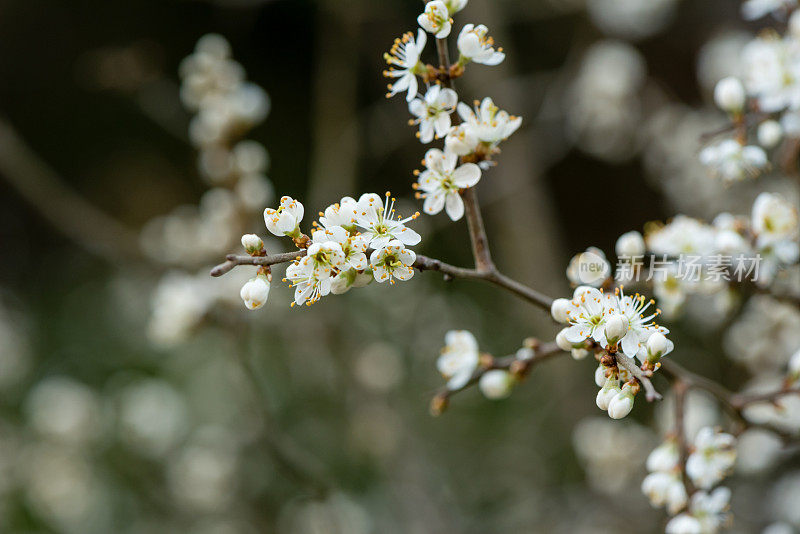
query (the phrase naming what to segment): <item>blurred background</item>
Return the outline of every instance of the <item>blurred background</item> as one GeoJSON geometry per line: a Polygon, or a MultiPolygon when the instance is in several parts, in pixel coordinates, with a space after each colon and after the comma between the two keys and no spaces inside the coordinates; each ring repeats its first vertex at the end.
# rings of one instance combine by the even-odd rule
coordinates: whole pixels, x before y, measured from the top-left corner
{"type": "MultiPolygon", "coordinates": [[[[317,533],[658,532],[666,518],[639,491],[645,456],[660,439],[652,407],[638,402],[633,417],[613,425],[594,405],[593,362],[562,359],[544,363],[507,400],[491,402],[473,390],[458,396],[442,418],[428,415],[428,401],[442,382],[434,364],[447,329],[471,329],[484,350],[499,356],[513,353],[528,335],[550,340],[557,330],[546,314],[485,286],[423,274],[391,288],[378,284],[293,311],[278,268],[268,304],[257,313],[245,311],[237,291],[255,269],[245,267],[213,280],[207,270],[238,246],[242,232],[262,235],[271,253],[286,245],[267,238],[261,212],[283,194],[303,200],[308,217],[345,195],[393,190],[405,214],[419,209],[409,185],[425,149],[415,138],[403,98],[386,99],[382,55],[401,32],[415,29],[422,2],[411,0],[128,0],[1,0],[0,5],[0,400],[0,531],[12,533],[317,533]],[[244,126],[211,141],[186,85],[197,40],[211,32],[225,37],[236,63],[231,79],[247,84],[239,102],[244,126]]],[[[523,127],[503,147],[499,162],[477,186],[496,262],[510,275],[556,297],[569,292],[564,270],[571,256],[593,244],[610,253],[619,234],[678,213],[709,219],[722,210],[746,214],[758,190],[771,187],[797,198],[797,184],[776,176],[728,190],[695,162],[701,135],[725,124],[724,116],[709,105],[713,84],[734,68],[738,51],[756,27],[741,22],[735,0],[471,0],[454,24],[485,23],[508,57],[500,67],[471,66],[457,88],[464,102],[490,95],[500,107],[523,117],[523,127]]],[[[702,309],[673,325],[680,362],[735,389],[744,382],[744,367],[723,360],[724,324],[704,324],[702,309]]],[[[471,263],[466,228],[439,215],[414,222],[424,241],[416,250],[461,266],[471,263]]],[[[777,476],[763,465],[754,480],[733,479],[738,532],[755,532],[778,513],[758,485],[777,476]]],[[[788,310],[779,338],[798,345],[796,311],[788,310]]],[[[225,43],[214,37],[203,46],[225,55],[225,43]]],[[[696,412],[713,421],[713,406],[696,412]]]]}

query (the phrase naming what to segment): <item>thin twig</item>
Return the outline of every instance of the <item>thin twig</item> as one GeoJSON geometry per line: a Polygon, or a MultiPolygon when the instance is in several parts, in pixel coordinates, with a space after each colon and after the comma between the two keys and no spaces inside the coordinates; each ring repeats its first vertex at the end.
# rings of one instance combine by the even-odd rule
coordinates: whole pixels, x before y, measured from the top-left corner
{"type": "Polygon", "coordinates": [[[695,490],[686,470],[686,464],[689,453],[685,427],[685,413],[686,395],[689,389],[688,384],[679,378],[673,385],[674,399],[675,403],[674,430],[677,447],[678,447],[679,459],[678,465],[680,469],[682,480],[687,496],[691,496],[695,490]]]}
{"type": "MultiPolygon", "coordinates": [[[[476,269],[483,272],[495,272],[496,268],[491,257],[488,240],[483,221],[475,187],[465,189],[462,193],[473,255],[476,269]]],[[[436,40],[436,44],[440,67],[443,74],[442,84],[448,88],[454,89],[454,85],[450,75],[450,64],[447,38],[436,40]]],[[[452,120],[455,125],[460,122],[458,115],[454,114],[452,120]]]]}
{"type": "Polygon", "coordinates": [[[740,426],[740,430],[751,428],[759,428],[773,433],[782,438],[785,442],[796,441],[798,436],[774,425],[767,423],[759,423],[751,421],[745,417],[744,411],[749,405],[760,402],[776,402],[782,397],[787,395],[800,394],[800,388],[785,388],[762,394],[747,395],[734,393],[716,382],[686,369],[672,360],[662,361],[662,369],[665,374],[673,379],[682,381],[688,388],[704,390],[714,396],[723,408],[740,426]]]}
{"type": "Polygon", "coordinates": [[[655,400],[661,400],[662,396],[656,391],[649,378],[648,374],[636,365],[635,361],[621,352],[618,352],[614,354],[617,363],[626,370],[639,381],[645,391],[646,399],[649,403],[655,400]]]}
{"type": "Polygon", "coordinates": [[[462,387],[451,389],[445,387],[441,388],[434,397],[431,406],[432,412],[436,415],[440,414],[446,407],[450,397],[478,383],[483,375],[490,370],[507,370],[519,377],[527,376],[533,366],[560,354],[566,353],[554,343],[548,343],[531,347],[535,354],[529,359],[525,360],[517,358],[515,354],[499,358],[491,358],[488,363],[476,369],[469,380],[462,387]]]}
{"type": "MultiPolygon", "coordinates": [[[[539,292],[496,271],[483,272],[476,269],[458,267],[427,256],[418,255],[413,267],[421,271],[435,271],[441,273],[450,279],[456,278],[485,281],[507,290],[525,300],[545,310],[549,310],[552,303],[551,298],[539,292]]],[[[211,276],[222,276],[237,266],[243,265],[266,266],[289,262],[306,254],[305,250],[262,256],[234,255],[228,255],[225,262],[211,269],[211,276]]]]}

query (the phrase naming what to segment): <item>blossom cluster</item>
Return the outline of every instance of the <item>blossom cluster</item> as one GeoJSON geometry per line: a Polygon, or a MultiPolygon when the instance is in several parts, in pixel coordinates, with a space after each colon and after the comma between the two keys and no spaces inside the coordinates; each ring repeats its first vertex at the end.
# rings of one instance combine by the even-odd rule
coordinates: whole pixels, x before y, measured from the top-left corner
{"type": "Polygon", "coordinates": [[[671,437],[654,449],[647,459],[646,466],[650,474],[642,481],[642,490],[654,507],[665,507],[672,518],[666,528],[667,534],[714,534],[726,523],[728,516],[727,512],[730,499],[730,489],[722,487],[711,489],[724,479],[733,467],[736,457],[736,438],[711,427],[703,427],[697,432],[685,465],[685,474],[680,461],[680,445],[676,439],[671,437]],[[697,490],[690,496],[683,478],[684,474],[697,490]]]}
{"type": "Polygon", "coordinates": [[[220,35],[210,34],[199,38],[194,52],[181,63],[181,98],[186,108],[195,114],[189,124],[189,138],[198,151],[197,168],[211,188],[204,193],[199,206],[181,206],[166,215],[152,219],[142,231],[142,245],[146,253],[159,261],[183,265],[189,263],[202,264],[230,249],[236,242],[244,227],[274,196],[273,185],[266,175],[269,164],[269,156],[264,145],[244,137],[265,119],[269,109],[269,98],[262,88],[246,80],[244,68],[230,57],[230,44],[220,35]]]}
{"type": "Polygon", "coordinates": [[[781,194],[762,192],[755,200],[749,217],[723,213],[716,216],[711,224],[680,214],[664,225],[650,225],[644,236],[635,231],[624,234],[617,240],[616,253],[620,261],[617,266],[616,277],[621,283],[639,279],[640,261],[648,252],[660,258],[658,268],[651,264],[653,292],[666,316],[676,316],[690,294],[715,295],[724,301],[728,299],[729,283],[736,273],[722,272],[738,268],[734,264],[724,265],[719,260],[727,256],[746,259],[738,266],[747,271],[746,278],[761,287],[768,288],[792,266],[796,266],[800,257],[798,242],[800,227],[797,208],[781,194]],[[687,255],[694,260],[690,263],[685,262],[687,255]]]}
{"type": "Polygon", "coordinates": [[[674,345],[665,335],[669,330],[653,322],[660,312],[651,308],[654,302],[639,294],[625,295],[622,287],[616,288],[614,292],[606,292],[590,286],[579,286],[574,292],[572,299],[560,298],[555,300],[551,307],[551,315],[557,322],[570,325],[560,331],[556,338],[559,347],[570,352],[575,359],[584,359],[594,349],[600,364],[596,371],[595,380],[600,389],[597,395],[596,404],[614,419],[622,419],[630,413],[640,386],[637,380],[630,375],[630,370],[618,365],[618,358],[637,358],[643,370],[653,372],[659,368],[661,358],[673,351],[674,345]]]}
{"type": "MultiPolygon", "coordinates": [[[[492,155],[498,152],[497,145],[513,133],[521,124],[521,119],[500,110],[488,96],[473,108],[459,101],[457,93],[441,80],[459,76],[470,62],[495,65],[505,59],[502,51],[494,48],[486,26],[466,24],[458,36],[459,59],[442,78],[436,68],[420,62],[427,40],[426,30],[441,40],[451,33],[452,15],[466,6],[466,1],[450,1],[434,0],[426,4],[424,12],[418,17],[419,28],[416,37],[410,32],[397,39],[385,58],[390,67],[383,74],[394,79],[388,96],[405,92],[412,118],[409,123],[418,126],[417,136],[423,144],[444,138],[444,149],[430,148],[423,159],[425,170],[413,172],[418,179],[413,185],[417,198],[424,199],[422,210],[431,216],[444,210],[453,221],[463,218],[465,210],[462,192],[477,184],[492,155]],[[424,95],[419,93],[419,77],[427,85],[424,95]],[[459,122],[455,124],[451,116],[457,109],[459,122]]],[[[310,304],[329,294],[341,294],[353,287],[361,287],[374,280],[380,282],[411,279],[417,255],[409,248],[420,242],[421,236],[405,225],[420,213],[404,218],[395,213],[393,197],[387,192],[385,200],[376,194],[364,194],[358,200],[348,196],[324,209],[309,236],[299,228],[306,209],[299,200],[284,195],[276,209],[268,208],[263,212],[267,231],[278,237],[289,237],[300,251],[297,258],[287,269],[285,279],[295,288],[294,305],[310,304]]],[[[270,268],[262,265],[254,277],[242,287],[240,295],[249,309],[260,308],[268,297],[271,280],[270,268]]],[[[242,237],[242,244],[250,256],[266,256],[266,251],[257,235],[249,234],[242,237]]]]}
{"type": "MultiPolygon", "coordinates": [[[[734,126],[734,134],[717,141],[703,149],[699,155],[700,161],[714,173],[727,182],[734,182],[758,176],[770,167],[768,152],[778,146],[784,137],[797,137],[800,133],[800,35],[800,14],[795,11],[788,19],[787,30],[783,36],[774,31],[761,33],[743,47],[740,58],[741,77],[729,76],[718,81],[714,90],[714,100],[718,107],[729,114],[734,126]],[[755,143],[750,144],[748,130],[752,125],[755,143]]],[[[779,12],[796,7],[796,3],[782,0],[750,0],[743,5],[743,15],[749,19],[757,19],[771,12],[779,12]]]]}
{"type": "MultiPolygon", "coordinates": [[[[448,37],[454,20],[450,17],[465,6],[466,2],[446,2],[435,0],[427,2],[423,13],[418,18],[419,28],[415,38],[412,31],[397,39],[389,52],[384,55],[389,68],[383,74],[395,80],[389,85],[389,96],[405,92],[410,112],[414,118],[408,123],[419,126],[417,136],[424,145],[436,139],[444,139],[444,150],[434,148],[427,151],[423,161],[426,170],[415,172],[419,180],[414,185],[419,199],[424,199],[423,210],[426,214],[434,215],[444,210],[453,221],[458,220],[465,214],[460,192],[476,185],[481,177],[481,170],[489,168],[492,156],[499,152],[498,145],[520,127],[522,120],[499,108],[489,96],[474,103],[474,107],[459,101],[458,95],[451,87],[443,85],[438,68],[424,63],[421,58],[427,41],[427,31],[439,39],[448,37]],[[418,76],[426,85],[425,94],[421,94],[418,76]]],[[[465,67],[472,62],[487,65],[497,65],[506,57],[501,49],[496,49],[485,25],[465,24],[456,40],[460,58],[444,75],[448,79],[462,75],[465,67]]]]}
{"type": "MultiPolygon", "coordinates": [[[[362,287],[374,280],[380,283],[388,281],[393,284],[396,280],[405,281],[412,278],[416,254],[409,247],[419,243],[422,236],[404,224],[418,217],[419,213],[405,218],[397,216],[394,206],[395,200],[388,191],[383,199],[375,193],[364,194],[357,200],[351,197],[343,197],[340,202],[328,206],[313,226],[310,238],[299,229],[306,209],[301,202],[288,196],[283,196],[277,209],[268,208],[263,212],[267,231],[278,237],[288,237],[306,253],[297,257],[287,269],[285,278],[295,290],[293,305],[312,304],[328,294],[343,294],[353,287],[362,287]]],[[[259,309],[266,301],[270,290],[271,274],[268,269],[261,267],[255,277],[244,285],[240,295],[249,309],[259,309]]],[[[242,236],[242,244],[250,256],[265,256],[263,242],[254,233],[242,236]]]]}
{"type": "MultiPolygon", "coordinates": [[[[185,107],[194,114],[189,125],[189,139],[198,151],[197,168],[210,188],[203,193],[198,205],[184,205],[149,221],[142,230],[141,242],[144,252],[153,259],[176,267],[161,279],[151,299],[152,312],[148,329],[149,339],[160,345],[171,345],[185,339],[215,305],[230,302],[228,282],[222,287],[209,284],[205,266],[230,249],[250,222],[273,196],[273,185],[266,175],[269,164],[269,154],[262,144],[245,136],[265,119],[269,109],[269,98],[262,88],[247,80],[244,68],[231,57],[231,46],[225,38],[216,34],[208,34],[199,39],[193,53],[183,60],[179,68],[181,79],[181,99],[185,107]],[[200,274],[181,271],[176,266],[201,268],[200,274]]],[[[231,282],[239,284],[235,277],[231,282]]]]}

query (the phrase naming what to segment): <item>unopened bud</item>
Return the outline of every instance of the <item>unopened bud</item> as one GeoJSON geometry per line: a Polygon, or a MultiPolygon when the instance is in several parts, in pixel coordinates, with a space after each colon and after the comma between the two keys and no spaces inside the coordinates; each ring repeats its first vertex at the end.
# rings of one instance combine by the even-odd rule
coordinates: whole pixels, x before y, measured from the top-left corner
{"type": "Polygon", "coordinates": [[[616,377],[609,377],[606,381],[603,387],[599,391],[596,398],[596,405],[603,410],[608,410],[611,400],[621,391],[618,384],[616,377]]]}
{"type": "Polygon", "coordinates": [[[510,395],[513,385],[514,380],[511,374],[504,370],[495,369],[488,371],[482,375],[479,381],[479,390],[489,399],[497,400],[505,398],[510,395]]]}
{"type": "Polygon", "coordinates": [[[627,334],[629,323],[626,317],[618,314],[616,314],[609,317],[607,320],[604,328],[606,337],[609,344],[615,344],[623,337],[627,334]]]}
{"type": "Polygon", "coordinates": [[[566,336],[566,332],[569,328],[565,328],[560,331],[556,337],[556,343],[559,348],[565,351],[570,351],[573,347],[571,342],[567,340],[566,336]]]}
{"type": "Polygon", "coordinates": [[[726,77],[717,83],[714,90],[714,100],[717,106],[724,111],[732,113],[741,112],[744,106],[746,97],[744,88],[740,80],[734,77],[726,77]]]}
{"type": "Polygon", "coordinates": [[[551,306],[551,315],[555,321],[560,323],[565,324],[569,322],[568,313],[572,307],[571,302],[567,299],[563,298],[559,298],[554,300],[551,306]]]}
{"type": "Polygon", "coordinates": [[[758,142],[765,148],[770,149],[778,145],[783,135],[783,130],[780,124],[774,120],[768,120],[761,123],[758,128],[757,133],[758,142]]]}
{"type": "Polygon", "coordinates": [[[673,343],[667,339],[664,335],[659,332],[656,332],[651,335],[646,344],[648,354],[647,359],[649,362],[654,363],[658,362],[660,358],[671,351],[673,347],[673,343]]]}
{"type": "Polygon", "coordinates": [[[788,369],[789,379],[792,382],[796,382],[800,381],[800,349],[794,353],[790,360],[788,369]]]}
{"type": "Polygon", "coordinates": [[[646,249],[644,240],[641,234],[637,231],[630,231],[620,236],[617,241],[615,247],[615,251],[618,258],[631,258],[644,255],[646,249]]]}
{"type": "Polygon", "coordinates": [[[606,381],[606,367],[600,364],[595,371],[595,382],[598,387],[603,387],[606,381]]]}
{"type": "Polygon", "coordinates": [[[251,279],[243,285],[240,292],[240,296],[248,309],[253,310],[257,309],[264,305],[268,298],[270,288],[270,284],[267,276],[262,274],[251,279]]]}
{"type": "Polygon", "coordinates": [[[241,242],[248,254],[255,254],[261,251],[263,247],[263,242],[260,237],[255,234],[246,234],[241,237],[241,242]]]}
{"type": "Polygon", "coordinates": [[[608,414],[613,419],[621,419],[627,416],[632,410],[634,403],[634,395],[632,389],[626,385],[621,391],[610,400],[608,407],[608,414]]]}

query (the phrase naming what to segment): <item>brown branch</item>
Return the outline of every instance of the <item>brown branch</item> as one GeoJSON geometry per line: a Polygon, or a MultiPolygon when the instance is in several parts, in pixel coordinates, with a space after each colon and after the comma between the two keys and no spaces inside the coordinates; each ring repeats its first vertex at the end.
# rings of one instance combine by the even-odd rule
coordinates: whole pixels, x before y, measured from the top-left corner
{"type": "MultiPolygon", "coordinates": [[[[549,310],[553,299],[496,271],[485,272],[474,269],[459,267],[422,255],[418,255],[413,267],[421,271],[433,271],[442,273],[448,279],[456,278],[486,281],[504,289],[533,304],[545,310],[549,310]]],[[[225,262],[213,268],[210,273],[214,277],[222,276],[237,266],[243,265],[266,266],[289,262],[306,254],[305,250],[262,256],[234,255],[228,255],[225,262]]]]}
{"type": "Polygon", "coordinates": [[[647,401],[651,402],[655,400],[661,400],[662,396],[656,391],[650,380],[651,373],[643,371],[635,362],[635,361],[621,352],[618,352],[614,354],[617,363],[637,379],[644,389],[647,401]]]}
{"type": "Polygon", "coordinates": [[[431,403],[431,410],[434,415],[440,415],[446,408],[450,398],[454,395],[469,388],[478,383],[483,375],[490,370],[506,370],[521,378],[527,376],[533,366],[560,354],[566,353],[554,343],[547,343],[543,345],[539,345],[537,340],[531,340],[530,347],[534,352],[534,356],[527,360],[523,360],[511,355],[500,358],[494,358],[488,355],[489,361],[475,370],[469,380],[461,387],[454,389],[443,387],[435,395],[431,403]]]}
{"type": "MultiPolygon", "coordinates": [[[[462,193],[473,255],[476,269],[482,272],[495,272],[496,268],[491,257],[488,240],[483,221],[475,187],[465,189],[462,193]]],[[[440,66],[442,85],[448,88],[455,89],[450,74],[450,64],[447,38],[435,40],[440,66]]],[[[460,120],[457,114],[452,119],[453,124],[458,124],[460,120]]]]}
{"type": "Polygon", "coordinates": [[[763,402],[769,402],[773,403],[778,402],[779,399],[785,396],[797,395],[800,396],[800,387],[793,388],[785,388],[770,392],[759,394],[739,394],[733,395],[730,401],[733,406],[740,410],[742,410],[750,405],[763,402]]]}
{"type": "Polygon", "coordinates": [[[762,394],[736,394],[714,381],[690,371],[672,360],[664,360],[661,368],[667,376],[685,383],[688,388],[704,390],[714,396],[723,408],[740,426],[742,430],[750,428],[759,428],[773,433],[780,437],[786,442],[797,440],[797,435],[767,423],[758,423],[748,420],[744,414],[744,409],[752,404],[760,402],[777,402],[779,398],[787,395],[800,394],[800,388],[783,388],[775,391],[762,394]]]}
{"type": "Polygon", "coordinates": [[[299,250],[297,251],[261,256],[237,255],[233,254],[226,256],[226,261],[213,268],[210,272],[211,277],[218,277],[227,273],[237,266],[242,265],[265,266],[290,262],[305,255],[306,250],[299,250]]]}
{"type": "Polygon", "coordinates": [[[673,388],[675,396],[675,408],[674,432],[679,454],[679,460],[678,465],[680,469],[682,481],[688,498],[694,493],[695,489],[686,471],[686,464],[689,454],[689,448],[685,431],[685,407],[686,395],[689,390],[688,384],[681,379],[676,379],[673,388]]]}

